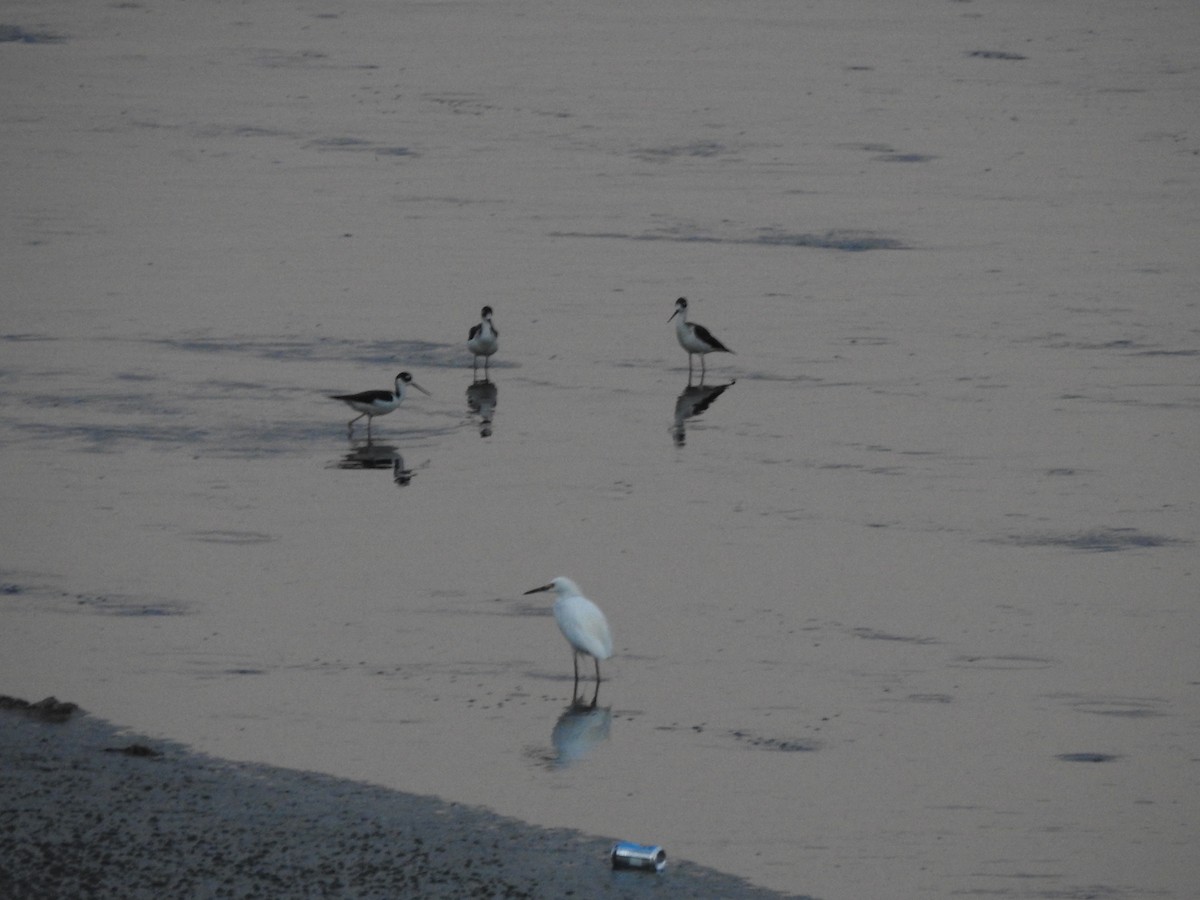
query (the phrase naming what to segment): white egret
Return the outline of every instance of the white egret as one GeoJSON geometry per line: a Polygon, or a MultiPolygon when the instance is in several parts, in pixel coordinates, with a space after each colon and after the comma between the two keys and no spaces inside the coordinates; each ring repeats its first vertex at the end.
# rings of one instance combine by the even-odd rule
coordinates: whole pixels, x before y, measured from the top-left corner
{"type": "Polygon", "coordinates": [[[573,657],[576,685],[579,679],[578,660],[581,653],[594,659],[597,688],[600,681],[600,661],[609,659],[614,653],[611,632],[605,615],[595,603],[583,596],[578,586],[570,578],[559,576],[546,585],[526,591],[525,595],[554,590],[557,596],[553,607],[553,611],[558,627],[573,649],[573,657]]]}
{"type": "Polygon", "coordinates": [[[395,410],[405,398],[406,389],[409,385],[429,396],[429,392],[415,382],[407,371],[398,373],[395,379],[395,389],[391,392],[384,390],[371,390],[353,394],[339,395],[329,395],[331,399],[340,400],[360,414],[348,422],[348,430],[352,435],[354,422],[366,415],[368,422],[368,439],[370,438],[372,417],[388,414],[395,410]]]}

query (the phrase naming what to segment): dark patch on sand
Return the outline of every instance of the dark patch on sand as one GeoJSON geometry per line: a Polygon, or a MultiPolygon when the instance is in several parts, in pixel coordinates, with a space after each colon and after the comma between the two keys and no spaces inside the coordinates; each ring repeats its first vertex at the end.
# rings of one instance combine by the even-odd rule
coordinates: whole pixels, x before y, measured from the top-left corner
{"type": "MultiPolygon", "coordinates": [[[[424,367],[462,367],[464,349],[458,346],[418,340],[358,340],[327,338],[314,339],[278,337],[231,336],[225,337],[197,336],[151,340],[151,342],[190,352],[244,355],[275,361],[311,361],[318,360],[359,363],[369,365],[406,366],[415,370],[424,367]]],[[[388,388],[386,381],[378,387],[388,388]]]]}
{"type": "Polygon", "coordinates": [[[976,50],[972,51],[968,51],[966,55],[971,58],[977,58],[995,60],[1017,61],[1027,59],[1026,56],[1016,53],[1006,51],[986,50],[976,50]]]}
{"type": "Polygon", "coordinates": [[[665,162],[675,158],[686,157],[714,158],[730,152],[726,146],[718,142],[701,140],[687,144],[675,145],[653,148],[642,148],[632,151],[633,156],[644,161],[665,162]]]}
{"type": "Polygon", "coordinates": [[[818,234],[793,232],[771,227],[758,229],[748,236],[731,235],[727,236],[709,234],[692,230],[676,229],[635,234],[623,232],[571,232],[561,231],[549,232],[551,237],[622,239],[634,241],[662,241],[686,243],[702,243],[822,249],[856,252],[872,250],[894,250],[907,249],[907,245],[896,239],[879,236],[871,232],[847,230],[833,230],[818,234]]]}
{"type": "Polygon", "coordinates": [[[1150,349],[1139,351],[1130,355],[1149,357],[1189,357],[1200,356],[1200,350],[1194,349],[1181,349],[1177,350],[1161,349],[1150,349]]]}
{"type": "Polygon", "coordinates": [[[771,737],[740,730],[731,730],[728,734],[741,744],[757,749],[784,752],[814,752],[819,748],[816,742],[806,740],[786,738],[771,737]]]}
{"type": "Polygon", "coordinates": [[[1152,718],[1166,715],[1160,707],[1164,705],[1164,701],[1152,698],[1098,697],[1067,697],[1068,704],[1076,711],[1101,716],[1133,719],[1152,718]]]}
{"type": "Polygon", "coordinates": [[[877,161],[890,162],[919,163],[932,161],[938,157],[933,155],[917,153],[901,153],[894,152],[879,155],[873,158],[877,161]]]}
{"type": "Polygon", "coordinates": [[[328,60],[327,54],[321,51],[313,50],[304,50],[292,52],[271,50],[263,52],[255,59],[255,63],[266,68],[326,68],[335,67],[328,60]]]}
{"type": "Polygon", "coordinates": [[[115,595],[76,595],[76,605],[89,611],[106,615],[132,617],[152,617],[185,615],[189,610],[185,604],[175,601],[155,601],[115,595]]]}
{"type": "Polygon", "coordinates": [[[1014,655],[962,656],[949,663],[950,667],[963,668],[998,670],[1020,670],[1049,668],[1054,665],[1055,661],[1048,658],[1012,654],[1014,655]]]}
{"type": "Polygon", "coordinates": [[[5,583],[0,589],[0,596],[19,597],[56,612],[88,612],[116,616],[174,616],[188,614],[191,610],[189,605],[181,601],[113,594],[83,594],[49,588],[43,585],[25,585],[14,583],[5,583]]]}
{"type": "Polygon", "coordinates": [[[40,31],[29,31],[19,26],[0,24],[0,43],[14,43],[35,44],[62,43],[66,38],[48,32],[40,31]]]}
{"type": "Polygon", "coordinates": [[[1113,552],[1131,549],[1168,547],[1191,543],[1185,540],[1160,535],[1144,533],[1130,527],[1100,528],[1070,533],[1044,533],[1012,534],[992,541],[1019,547],[1063,547],[1068,549],[1092,552],[1113,552]]]}
{"type": "Polygon", "coordinates": [[[232,544],[237,545],[257,544],[268,543],[277,539],[273,535],[259,532],[228,530],[206,530],[192,532],[187,535],[190,539],[208,543],[232,544]]]}
{"type": "Polygon", "coordinates": [[[917,644],[935,644],[940,642],[934,638],[893,634],[866,627],[856,627],[849,630],[852,635],[863,639],[872,640],[890,641],[917,644]]]}

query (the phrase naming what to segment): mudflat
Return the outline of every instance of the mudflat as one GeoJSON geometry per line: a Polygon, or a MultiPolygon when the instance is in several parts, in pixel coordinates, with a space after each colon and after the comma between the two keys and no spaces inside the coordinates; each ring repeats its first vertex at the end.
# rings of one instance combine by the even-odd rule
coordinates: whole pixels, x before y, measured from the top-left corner
{"type": "MultiPolygon", "coordinates": [[[[3,311],[0,332],[0,693],[75,702],[89,714],[62,730],[121,729],[237,786],[253,771],[387,804],[400,792],[527,823],[610,889],[602,851],[616,838],[664,846],[671,864],[712,867],[751,889],[818,897],[1188,898],[1195,892],[1200,721],[1196,571],[1200,330],[1195,243],[1200,187],[1200,19],[1192,3],[899,2],[563,4],[80,1],[7,3],[0,18],[3,311]],[[559,575],[571,576],[611,621],[615,655],[573,704],[572,660],[543,596],[522,593],[559,575]],[[405,370],[424,388],[365,430],[333,395],[390,389],[405,370]],[[691,373],[669,318],[678,298],[728,348],[691,373]],[[500,336],[486,372],[474,372],[466,337],[486,304],[500,336]]],[[[99,755],[61,758],[144,773],[175,759],[99,755]]],[[[457,862],[505,854],[465,838],[457,862]]],[[[6,834],[25,846],[35,839],[20,817],[6,834]]],[[[6,740],[34,740],[5,716],[6,740]]],[[[86,781],[54,790],[84,802],[86,781]]]]}

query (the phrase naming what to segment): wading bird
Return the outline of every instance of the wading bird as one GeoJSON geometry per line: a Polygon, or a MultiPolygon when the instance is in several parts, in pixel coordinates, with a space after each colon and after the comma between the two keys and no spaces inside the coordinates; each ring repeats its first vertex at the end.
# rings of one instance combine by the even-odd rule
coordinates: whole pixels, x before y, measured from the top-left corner
{"type": "Polygon", "coordinates": [[[554,590],[557,596],[553,608],[554,616],[561,632],[572,647],[576,688],[579,680],[578,660],[581,653],[594,659],[597,689],[600,681],[600,660],[608,660],[613,654],[612,636],[606,617],[597,605],[582,595],[578,586],[569,578],[559,576],[546,585],[526,591],[525,595],[554,590]]]}
{"type": "Polygon", "coordinates": [[[493,309],[489,306],[483,306],[481,313],[481,321],[469,330],[468,347],[473,355],[473,371],[477,370],[478,357],[483,355],[485,362],[485,376],[488,369],[489,357],[495,353],[498,347],[498,332],[493,323],[493,309]]]}
{"type": "Polygon", "coordinates": [[[679,315],[676,325],[676,336],[681,347],[687,351],[689,360],[689,376],[692,371],[692,357],[695,353],[701,356],[702,378],[705,371],[705,355],[711,352],[733,352],[711,334],[709,330],[702,325],[688,322],[688,301],[684,298],[678,298],[675,309],[667,322],[679,315]]]}
{"type": "Polygon", "coordinates": [[[339,395],[329,395],[331,399],[340,400],[360,414],[348,422],[348,431],[352,436],[354,423],[363,416],[367,416],[368,440],[371,434],[371,420],[376,416],[385,415],[395,410],[404,400],[407,386],[411,386],[429,396],[429,392],[415,382],[407,371],[398,373],[395,379],[395,388],[393,392],[382,390],[371,390],[353,394],[339,395]]]}

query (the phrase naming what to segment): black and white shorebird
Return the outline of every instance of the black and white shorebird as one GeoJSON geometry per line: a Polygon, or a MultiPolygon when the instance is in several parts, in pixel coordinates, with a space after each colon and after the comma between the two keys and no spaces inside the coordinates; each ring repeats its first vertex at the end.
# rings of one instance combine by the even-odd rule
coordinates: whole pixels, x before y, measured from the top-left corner
{"type": "Polygon", "coordinates": [[[709,330],[702,325],[688,322],[688,301],[682,297],[677,300],[674,313],[669,317],[668,322],[679,315],[676,325],[676,334],[679,344],[689,355],[689,376],[692,371],[692,357],[695,353],[701,356],[702,378],[705,371],[705,355],[711,352],[733,352],[711,334],[709,330]]]}
{"type": "Polygon", "coordinates": [[[493,309],[489,306],[483,306],[481,313],[481,321],[469,330],[468,347],[473,355],[473,371],[477,370],[478,357],[483,355],[485,362],[485,375],[487,371],[489,359],[496,351],[498,347],[498,331],[493,324],[493,309]]]}
{"type": "Polygon", "coordinates": [[[329,395],[331,399],[340,400],[360,414],[348,422],[348,431],[352,436],[354,423],[363,417],[367,416],[368,440],[371,434],[371,422],[374,417],[388,414],[396,409],[404,400],[407,386],[411,386],[429,396],[428,391],[416,383],[408,372],[404,371],[395,376],[395,391],[371,390],[353,394],[337,395],[329,395]]]}

